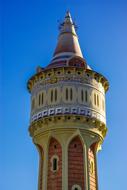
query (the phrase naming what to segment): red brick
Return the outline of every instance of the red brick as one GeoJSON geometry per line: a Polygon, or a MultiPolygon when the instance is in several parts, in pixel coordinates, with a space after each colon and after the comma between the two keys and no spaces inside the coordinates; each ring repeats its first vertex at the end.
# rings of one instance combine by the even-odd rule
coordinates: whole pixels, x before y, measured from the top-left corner
{"type": "Polygon", "coordinates": [[[81,142],[79,138],[80,137],[75,137],[70,143],[68,149],[68,190],[71,190],[73,185],[76,184],[80,185],[81,188],[84,189],[84,168],[83,151],[83,147],[81,142]],[[76,144],[76,148],[75,146],[76,144]]]}
{"type": "Polygon", "coordinates": [[[62,149],[60,144],[56,139],[52,138],[50,141],[48,153],[48,175],[47,186],[47,190],[62,190],[62,149]],[[58,170],[55,172],[51,171],[51,159],[53,155],[57,155],[59,158],[58,166],[58,170]],[[56,145],[56,148],[54,148],[54,145],[56,145]]]}

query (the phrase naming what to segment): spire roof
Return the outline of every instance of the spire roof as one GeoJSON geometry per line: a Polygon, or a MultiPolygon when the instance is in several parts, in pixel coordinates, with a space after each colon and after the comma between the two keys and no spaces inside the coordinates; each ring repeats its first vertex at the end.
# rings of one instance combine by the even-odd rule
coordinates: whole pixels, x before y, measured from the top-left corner
{"type": "Polygon", "coordinates": [[[55,51],[54,52],[53,57],[50,63],[47,67],[54,67],[67,66],[70,59],[74,57],[79,57],[80,59],[81,60],[86,63],[83,57],[80,47],[77,34],[76,33],[76,28],[75,24],[72,19],[69,11],[67,11],[63,22],[60,24],[59,28],[60,32],[58,38],[58,40],[55,51]]]}
{"type": "Polygon", "coordinates": [[[64,54],[76,55],[82,57],[83,57],[82,54],[78,40],[78,39],[75,29],[75,25],[73,21],[72,20],[71,15],[69,11],[67,11],[63,22],[60,25],[59,30],[60,28],[60,33],[58,39],[57,45],[53,56],[55,57],[61,54],[61,55],[64,54]]]}

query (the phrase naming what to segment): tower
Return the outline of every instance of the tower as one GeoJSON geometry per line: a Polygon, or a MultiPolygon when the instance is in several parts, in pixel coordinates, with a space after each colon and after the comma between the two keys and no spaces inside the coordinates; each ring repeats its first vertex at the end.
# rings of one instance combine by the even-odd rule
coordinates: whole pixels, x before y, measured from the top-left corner
{"type": "Polygon", "coordinates": [[[47,67],[43,68],[39,67],[35,75],[30,78],[27,85],[28,89],[31,94],[31,111],[29,132],[38,150],[40,157],[39,167],[38,190],[98,190],[97,164],[96,157],[97,152],[103,141],[107,130],[106,126],[105,105],[105,95],[109,85],[107,79],[102,75],[92,70],[83,58],[75,28],[75,24],[73,22],[69,12],[67,12],[64,20],[60,27],[60,32],[56,48],[51,61],[47,67]]]}

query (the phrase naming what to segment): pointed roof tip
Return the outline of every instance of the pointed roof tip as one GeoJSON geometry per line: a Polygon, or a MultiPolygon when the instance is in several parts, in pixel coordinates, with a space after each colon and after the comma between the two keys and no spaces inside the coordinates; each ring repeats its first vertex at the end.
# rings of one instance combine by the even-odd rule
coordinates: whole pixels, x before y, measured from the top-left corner
{"type": "Polygon", "coordinates": [[[67,17],[71,18],[71,15],[69,10],[66,11],[65,19],[67,17]]]}
{"type": "Polygon", "coordinates": [[[72,18],[69,10],[67,10],[65,16],[65,20],[64,21],[65,23],[69,22],[73,24],[72,18]]]}
{"type": "Polygon", "coordinates": [[[55,51],[53,55],[53,60],[54,58],[55,57],[60,55],[58,54],[65,54],[65,56],[69,54],[69,56],[73,54],[73,55],[77,55],[81,57],[83,57],[78,40],[78,37],[75,30],[75,25],[72,20],[71,16],[70,11],[67,11],[63,22],[60,25],[59,29],[60,31],[58,40],[57,45],[55,51]]]}
{"type": "MultiPolygon", "coordinates": [[[[68,66],[68,63],[71,58],[80,58],[82,60],[84,59],[83,56],[78,39],[78,37],[75,30],[76,29],[76,25],[75,24],[72,20],[71,15],[69,10],[67,10],[64,19],[64,21],[60,23],[59,27],[59,31],[60,31],[57,44],[54,52],[53,57],[50,63],[47,67],[52,68],[57,67],[61,67],[68,66]]],[[[88,65],[87,64],[87,68],[90,69],[88,65]]],[[[76,65],[78,65],[77,62],[76,65]]],[[[85,63],[85,60],[84,61],[85,63]]],[[[80,64],[79,65],[80,67],[80,64]]]]}

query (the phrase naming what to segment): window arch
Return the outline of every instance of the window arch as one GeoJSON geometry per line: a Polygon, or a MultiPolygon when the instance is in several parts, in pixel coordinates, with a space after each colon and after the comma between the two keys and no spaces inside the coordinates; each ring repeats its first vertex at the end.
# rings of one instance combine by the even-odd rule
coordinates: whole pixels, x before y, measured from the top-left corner
{"type": "Polygon", "coordinates": [[[73,89],[71,88],[66,88],[66,100],[71,101],[73,100],[73,89]]]}
{"type": "Polygon", "coordinates": [[[67,86],[63,86],[62,91],[62,99],[64,103],[72,103],[76,101],[77,95],[76,89],[75,86],[71,86],[69,85],[67,86]]]}
{"type": "Polygon", "coordinates": [[[41,103],[41,94],[39,94],[39,103],[38,101],[40,107],[41,103]]]}
{"type": "Polygon", "coordinates": [[[70,92],[70,100],[74,99],[73,98],[73,92],[71,87],[70,92]]]}
{"type": "Polygon", "coordinates": [[[57,161],[58,162],[57,158],[53,158],[52,168],[54,172],[55,170],[56,172],[58,165],[57,161]]]}
{"type": "Polygon", "coordinates": [[[85,91],[81,90],[81,99],[83,103],[84,101],[84,92],[85,91]]]}
{"type": "Polygon", "coordinates": [[[99,95],[97,93],[97,105],[99,108],[99,95]]]}
{"type": "MultiPolygon", "coordinates": [[[[42,90],[38,92],[40,93],[37,94],[37,107],[40,108],[46,104],[46,98],[47,100],[46,94],[46,90],[42,90]]],[[[50,94],[50,98],[49,98],[51,102],[51,92],[50,94]]]]}
{"type": "Polygon", "coordinates": [[[55,89],[55,101],[57,101],[57,89],[55,89]]]}
{"type": "Polygon", "coordinates": [[[53,102],[53,90],[51,90],[51,102],[53,102]]]}
{"type": "Polygon", "coordinates": [[[41,97],[41,102],[43,105],[44,101],[44,96],[42,92],[41,97]]]}
{"type": "Polygon", "coordinates": [[[72,190],[82,190],[80,186],[76,184],[72,186],[72,190]]]}
{"type": "Polygon", "coordinates": [[[68,100],[68,88],[66,88],[66,100],[68,100]]]}
{"type": "Polygon", "coordinates": [[[86,89],[85,94],[85,100],[87,103],[88,99],[88,93],[86,89]]]}
{"type": "Polygon", "coordinates": [[[86,88],[88,87],[86,87],[80,86],[82,87],[78,87],[78,92],[77,96],[78,94],[77,98],[79,103],[82,104],[88,104],[88,95],[89,89],[86,88]]]}
{"type": "Polygon", "coordinates": [[[96,94],[94,92],[94,103],[96,106],[96,94]]]}

